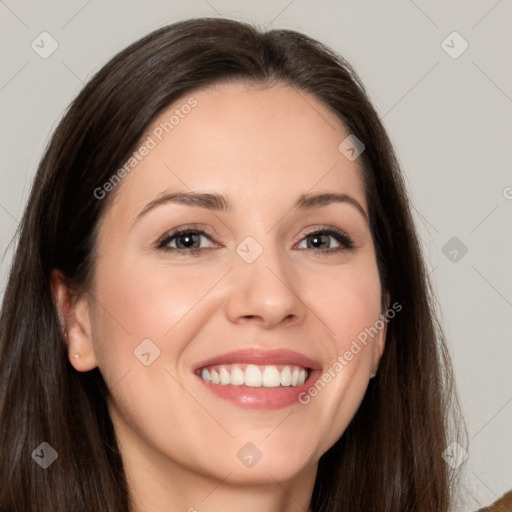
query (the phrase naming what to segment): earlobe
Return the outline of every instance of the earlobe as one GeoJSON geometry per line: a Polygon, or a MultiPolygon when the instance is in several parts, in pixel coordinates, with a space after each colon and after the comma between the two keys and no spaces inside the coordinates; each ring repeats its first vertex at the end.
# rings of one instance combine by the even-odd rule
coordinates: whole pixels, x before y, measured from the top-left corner
{"type": "Polygon", "coordinates": [[[72,366],[78,371],[84,372],[89,371],[97,367],[96,355],[95,355],[92,337],[90,307],[85,294],[78,296],[72,292],[63,273],[58,270],[53,270],[51,277],[51,289],[54,302],[63,334],[67,344],[68,358],[72,366]]]}
{"type": "Polygon", "coordinates": [[[375,340],[374,351],[374,367],[376,372],[385,349],[387,329],[387,322],[379,333],[377,339],[375,340]]]}
{"type": "Polygon", "coordinates": [[[370,377],[371,378],[375,377],[378,371],[379,364],[384,351],[386,338],[387,325],[379,332],[377,337],[374,340],[372,347],[372,365],[370,377]]]}
{"type": "Polygon", "coordinates": [[[389,308],[390,300],[390,296],[389,291],[386,295],[386,302],[383,315],[381,313],[381,320],[383,316],[386,319],[381,321],[385,324],[380,330],[374,341],[372,348],[372,365],[370,378],[374,378],[377,373],[381,358],[384,352],[386,341],[387,330],[387,326],[388,318],[386,313],[389,308]]]}

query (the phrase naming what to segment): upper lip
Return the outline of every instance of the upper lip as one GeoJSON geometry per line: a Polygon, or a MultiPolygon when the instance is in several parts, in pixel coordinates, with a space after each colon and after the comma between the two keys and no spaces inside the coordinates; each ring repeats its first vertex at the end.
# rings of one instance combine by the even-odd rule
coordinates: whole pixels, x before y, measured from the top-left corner
{"type": "Polygon", "coordinates": [[[295,351],[284,349],[279,349],[267,350],[252,348],[248,348],[218,355],[203,361],[197,364],[194,369],[195,371],[204,367],[223,364],[229,364],[242,363],[260,365],[294,365],[313,370],[317,370],[321,369],[321,363],[295,351]]]}

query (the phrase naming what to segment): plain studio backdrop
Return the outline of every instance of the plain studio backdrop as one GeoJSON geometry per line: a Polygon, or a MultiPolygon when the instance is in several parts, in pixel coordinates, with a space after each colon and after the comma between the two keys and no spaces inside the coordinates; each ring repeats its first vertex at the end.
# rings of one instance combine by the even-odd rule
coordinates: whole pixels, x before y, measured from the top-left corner
{"type": "MultiPolygon", "coordinates": [[[[512,160],[510,145],[512,138],[512,2],[508,0],[461,0],[452,2],[417,0],[372,1],[284,0],[265,1],[215,0],[172,1],[96,0],[48,1],[0,0],[1,67],[0,82],[1,131],[0,140],[0,294],[4,291],[12,256],[11,240],[21,218],[36,168],[49,137],[65,110],[86,81],[114,54],[145,34],[161,26],[193,16],[222,16],[256,23],[263,27],[296,29],[322,41],[348,59],[361,76],[397,150],[405,176],[440,305],[468,429],[469,448],[464,466],[461,511],[473,510],[492,501],[512,487],[512,395],[511,377],[512,349],[512,270],[511,266],[512,160]]],[[[460,462],[467,454],[459,450],[446,460],[460,462]]]]}

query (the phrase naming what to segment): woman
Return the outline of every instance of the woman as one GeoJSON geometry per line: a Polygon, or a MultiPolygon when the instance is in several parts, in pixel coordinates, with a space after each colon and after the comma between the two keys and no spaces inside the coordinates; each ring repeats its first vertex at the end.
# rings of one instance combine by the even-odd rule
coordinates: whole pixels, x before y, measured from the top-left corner
{"type": "Polygon", "coordinates": [[[180,510],[449,511],[454,474],[443,453],[458,438],[448,432],[454,399],[451,370],[401,176],[389,139],[359,80],[347,62],[317,42],[293,31],[275,30],[264,33],[242,23],[220,19],[192,19],[157,30],[117,55],[85,86],[60,123],[41,162],[22,223],[17,250],[4,300],[1,323],[1,371],[2,375],[0,501],[1,511],[147,511],[180,510]]]}

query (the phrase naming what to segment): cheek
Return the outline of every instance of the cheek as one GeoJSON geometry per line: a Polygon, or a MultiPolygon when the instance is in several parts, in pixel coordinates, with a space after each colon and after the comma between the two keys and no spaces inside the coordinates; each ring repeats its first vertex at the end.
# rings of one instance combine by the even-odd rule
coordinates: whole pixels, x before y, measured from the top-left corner
{"type": "MultiPolygon", "coordinates": [[[[191,377],[182,371],[185,349],[200,330],[205,328],[209,318],[222,306],[216,285],[225,273],[225,269],[209,268],[201,273],[197,271],[172,271],[157,263],[147,267],[142,263],[114,264],[115,258],[111,264],[98,265],[96,294],[103,307],[97,307],[95,342],[100,370],[110,390],[109,408],[120,442],[130,446],[134,460],[142,460],[146,463],[146,447],[150,446],[182,466],[196,471],[205,468],[204,451],[211,453],[211,463],[205,464],[209,471],[221,478],[231,471],[240,447],[239,438],[232,439],[221,426],[226,422],[201,407],[194,394],[189,392],[186,386],[191,377]],[[161,353],[148,367],[134,355],[142,340],[150,338],[161,353]]],[[[149,345],[143,352],[149,352],[152,360],[154,348],[149,345]]],[[[229,426],[230,431],[236,428],[229,426]]]]}
{"type": "Polygon", "coordinates": [[[302,398],[302,404],[310,410],[311,415],[319,425],[331,425],[322,441],[322,449],[325,450],[332,445],[346,428],[356,412],[366,392],[372,364],[372,346],[382,331],[374,328],[381,312],[381,289],[379,276],[374,260],[369,258],[363,265],[352,265],[337,269],[335,275],[330,275],[318,273],[305,279],[303,289],[308,291],[306,303],[327,328],[331,339],[327,363],[320,378],[302,398]]]}
{"type": "Polygon", "coordinates": [[[381,287],[377,268],[373,259],[369,258],[356,265],[347,265],[338,269],[332,273],[308,273],[305,278],[303,289],[308,291],[308,303],[323,321],[336,341],[337,352],[344,351],[358,335],[375,324],[381,312],[381,287]]]}
{"type": "Polygon", "coordinates": [[[109,373],[109,369],[121,367],[116,374],[138,362],[134,357],[134,352],[144,340],[151,340],[167,361],[178,359],[186,344],[201,327],[201,323],[189,321],[198,310],[204,314],[205,307],[209,312],[217,307],[210,291],[223,275],[222,269],[188,270],[184,267],[172,272],[161,262],[152,262],[151,266],[140,261],[112,257],[103,259],[97,266],[96,281],[97,285],[94,291],[96,306],[96,316],[93,326],[93,335],[100,368],[104,372],[109,373]]]}

